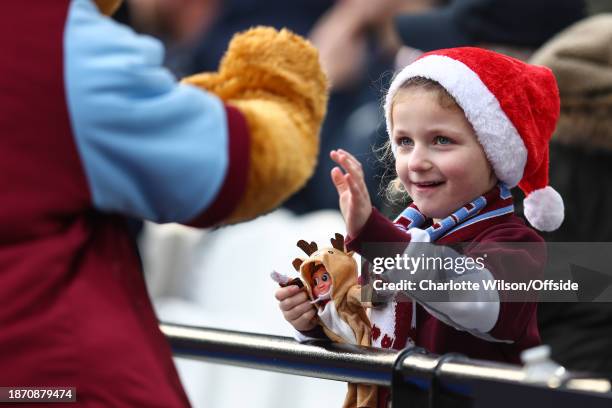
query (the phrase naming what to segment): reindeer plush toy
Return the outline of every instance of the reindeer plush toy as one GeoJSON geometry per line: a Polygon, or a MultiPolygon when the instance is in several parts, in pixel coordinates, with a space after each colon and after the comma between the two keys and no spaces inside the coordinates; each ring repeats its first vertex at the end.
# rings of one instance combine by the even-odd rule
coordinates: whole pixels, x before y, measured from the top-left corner
{"type": "MultiPolygon", "coordinates": [[[[364,346],[370,346],[370,323],[365,309],[361,301],[361,287],[358,283],[358,276],[357,263],[353,257],[353,252],[346,252],[344,244],[344,237],[336,232],[335,237],[331,239],[332,248],[318,249],[316,242],[308,243],[301,239],[297,244],[309,257],[305,259],[295,258],[292,265],[300,274],[309,296],[317,307],[319,323],[328,337],[333,341],[364,346]]],[[[365,407],[376,407],[376,386],[350,384],[343,406],[344,408],[365,407]]]]}

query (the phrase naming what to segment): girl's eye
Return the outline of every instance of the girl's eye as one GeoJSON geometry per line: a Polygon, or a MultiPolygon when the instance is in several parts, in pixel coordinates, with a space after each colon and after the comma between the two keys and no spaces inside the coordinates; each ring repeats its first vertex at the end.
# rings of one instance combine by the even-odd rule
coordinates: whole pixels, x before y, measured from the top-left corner
{"type": "Polygon", "coordinates": [[[397,145],[400,146],[412,146],[413,144],[413,142],[411,138],[407,137],[401,137],[397,139],[397,145]]]}
{"type": "Polygon", "coordinates": [[[327,282],[329,280],[329,276],[326,272],[322,277],[323,278],[321,278],[323,282],[327,282]]]}
{"type": "Polygon", "coordinates": [[[448,137],[442,136],[436,136],[435,138],[435,142],[436,144],[445,145],[450,144],[453,142],[448,137]]]}
{"type": "Polygon", "coordinates": [[[314,283],[313,281],[315,287],[316,286],[318,285],[318,278],[314,278],[314,283]]]}

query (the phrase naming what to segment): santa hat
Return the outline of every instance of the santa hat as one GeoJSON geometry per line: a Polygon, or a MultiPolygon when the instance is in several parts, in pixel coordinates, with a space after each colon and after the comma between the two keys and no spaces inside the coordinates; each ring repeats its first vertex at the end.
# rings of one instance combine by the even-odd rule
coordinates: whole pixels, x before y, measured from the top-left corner
{"type": "Polygon", "coordinates": [[[480,48],[463,47],[429,52],[399,72],[390,85],[385,102],[385,111],[387,130],[391,138],[391,102],[403,83],[414,77],[424,77],[439,83],[455,100],[463,110],[467,119],[471,124],[498,179],[511,188],[517,185],[525,192],[524,214],[533,227],[543,231],[552,231],[560,226],[564,217],[564,207],[562,198],[552,187],[548,186],[549,142],[559,116],[560,104],[558,88],[553,73],[547,68],[528,64],[513,58],[480,48]]]}

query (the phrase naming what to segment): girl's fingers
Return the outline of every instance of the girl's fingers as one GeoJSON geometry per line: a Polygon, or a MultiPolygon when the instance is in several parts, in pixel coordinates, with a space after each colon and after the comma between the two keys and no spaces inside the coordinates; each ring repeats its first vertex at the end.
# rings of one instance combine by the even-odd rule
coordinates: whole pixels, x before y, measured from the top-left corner
{"type": "Polygon", "coordinates": [[[312,310],[314,311],[314,306],[308,302],[299,304],[290,310],[285,312],[285,318],[289,321],[293,321],[297,320],[312,310]]]}
{"type": "Polygon", "coordinates": [[[315,308],[311,305],[311,309],[295,319],[291,320],[288,320],[295,326],[300,327],[304,327],[308,325],[312,322],[316,314],[315,308]]]}
{"type": "Polygon", "coordinates": [[[294,295],[300,291],[302,289],[295,285],[290,285],[290,286],[278,288],[275,293],[275,297],[278,301],[282,301],[294,295]]]}
{"type": "Polygon", "coordinates": [[[346,167],[350,168],[350,171],[363,178],[363,171],[361,163],[351,154],[345,150],[339,149],[338,153],[341,158],[342,162],[346,164],[346,167]]]}
{"type": "Polygon", "coordinates": [[[345,192],[348,188],[353,194],[358,194],[364,197],[369,197],[363,177],[363,172],[361,168],[361,164],[352,156],[348,152],[341,150],[330,152],[330,157],[345,169],[346,173],[342,172],[339,167],[334,167],[331,172],[332,180],[339,193],[345,192]]]}
{"type": "Polygon", "coordinates": [[[332,150],[330,153],[330,158],[335,162],[340,165],[344,167],[342,163],[342,157],[338,152],[337,150],[332,150]]]}
{"type": "Polygon", "coordinates": [[[289,311],[298,305],[308,301],[307,294],[303,291],[290,297],[286,298],[279,303],[279,307],[282,311],[287,312],[289,311]]]}
{"type": "Polygon", "coordinates": [[[361,165],[361,164],[351,153],[347,151],[342,149],[338,149],[338,153],[341,155],[345,155],[348,159],[348,160],[353,162],[360,167],[361,165]]]}
{"type": "Polygon", "coordinates": [[[348,173],[357,171],[356,170],[355,165],[351,163],[347,155],[343,153],[342,154],[340,150],[335,151],[331,151],[330,154],[331,159],[341,166],[344,171],[348,173]]]}
{"type": "Polygon", "coordinates": [[[344,175],[340,169],[341,168],[335,167],[334,167],[331,172],[331,177],[334,184],[337,189],[338,193],[340,194],[347,190],[348,189],[348,185],[347,185],[345,180],[344,175]]]}
{"type": "Polygon", "coordinates": [[[346,174],[345,177],[346,183],[348,187],[351,192],[353,197],[359,197],[360,193],[359,189],[356,185],[354,178],[351,174],[346,174]]]}
{"type": "Polygon", "coordinates": [[[347,174],[345,177],[346,183],[353,197],[362,200],[368,197],[366,188],[364,183],[362,179],[356,179],[352,174],[347,174]]]}

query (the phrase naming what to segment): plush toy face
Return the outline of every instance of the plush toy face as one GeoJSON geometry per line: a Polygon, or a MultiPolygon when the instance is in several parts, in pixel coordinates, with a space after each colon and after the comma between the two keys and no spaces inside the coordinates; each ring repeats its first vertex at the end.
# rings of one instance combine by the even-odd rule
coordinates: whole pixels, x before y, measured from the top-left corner
{"type": "Polygon", "coordinates": [[[319,249],[315,242],[308,243],[304,240],[300,240],[297,245],[300,248],[309,256],[305,259],[296,258],[292,263],[294,267],[300,274],[302,280],[306,286],[309,297],[313,300],[317,299],[331,290],[330,295],[334,301],[343,299],[346,295],[348,290],[358,283],[357,274],[358,269],[352,251],[345,252],[344,237],[340,234],[335,234],[335,239],[331,239],[332,247],[319,249]],[[320,271],[316,285],[314,282],[315,274],[322,269],[328,275],[327,279],[320,271]],[[324,282],[330,286],[324,290],[319,289],[324,282]]]}
{"type": "Polygon", "coordinates": [[[316,298],[329,292],[332,282],[331,277],[322,264],[317,269],[312,276],[311,284],[313,296],[316,298]]]}

